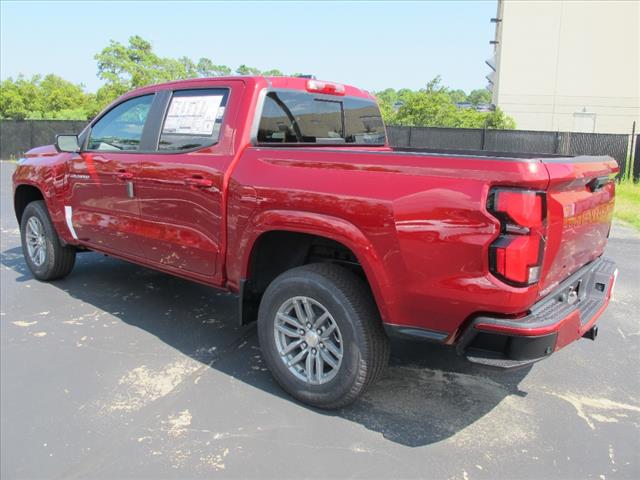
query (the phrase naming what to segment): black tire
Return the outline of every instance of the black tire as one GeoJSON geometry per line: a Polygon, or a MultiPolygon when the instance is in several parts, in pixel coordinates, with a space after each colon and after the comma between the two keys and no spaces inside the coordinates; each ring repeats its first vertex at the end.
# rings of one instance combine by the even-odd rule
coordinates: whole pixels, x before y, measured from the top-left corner
{"type": "Polygon", "coordinates": [[[48,281],[62,278],[68,275],[73,268],[75,263],[76,251],[74,247],[62,244],[53,225],[44,201],[35,201],[28,204],[24,210],[21,221],[20,227],[23,253],[27,264],[36,279],[44,281],[48,281]],[[44,261],[40,265],[30,256],[27,244],[27,226],[29,221],[33,216],[39,221],[44,233],[43,240],[44,261]]]}
{"type": "Polygon", "coordinates": [[[388,363],[390,348],[375,302],[367,285],[362,279],[345,268],[332,264],[311,264],[292,269],[278,276],[268,287],[262,298],[258,318],[258,335],[264,359],[276,381],[283,389],[297,399],[312,406],[327,409],[340,408],[353,402],[375,381],[388,363]],[[311,384],[296,377],[282,359],[278,350],[274,328],[277,312],[288,300],[297,296],[305,296],[321,303],[332,316],[341,333],[343,353],[342,362],[333,377],[325,383],[311,384]]]}

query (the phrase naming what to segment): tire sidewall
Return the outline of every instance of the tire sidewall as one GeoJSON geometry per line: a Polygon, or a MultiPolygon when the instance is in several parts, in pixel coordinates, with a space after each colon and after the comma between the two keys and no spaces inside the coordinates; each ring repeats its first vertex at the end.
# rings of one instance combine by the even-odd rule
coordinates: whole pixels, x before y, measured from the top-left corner
{"type": "Polygon", "coordinates": [[[261,348],[267,364],[277,382],[286,390],[300,400],[315,405],[325,405],[337,402],[351,391],[359,373],[363,355],[361,348],[363,344],[363,336],[358,327],[359,320],[348,300],[336,286],[323,276],[311,271],[297,272],[293,270],[282,275],[272,282],[262,299],[258,319],[258,332],[261,348]],[[343,348],[343,358],[337,374],[328,382],[318,385],[309,384],[299,379],[292,374],[282,360],[276,346],[274,328],[277,311],[284,302],[295,296],[307,296],[319,302],[329,311],[340,330],[343,348]]]}
{"type": "Polygon", "coordinates": [[[37,279],[48,279],[51,275],[55,268],[55,253],[54,242],[58,242],[57,235],[54,231],[49,217],[41,202],[33,202],[28,204],[23,213],[21,220],[21,240],[24,258],[30,270],[37,279]],[[41,223],[44,229],[46,258],[42,265],[39,266],[34,263],[28,252],[26,234],[28,220],[35,216],[41,223]]]}

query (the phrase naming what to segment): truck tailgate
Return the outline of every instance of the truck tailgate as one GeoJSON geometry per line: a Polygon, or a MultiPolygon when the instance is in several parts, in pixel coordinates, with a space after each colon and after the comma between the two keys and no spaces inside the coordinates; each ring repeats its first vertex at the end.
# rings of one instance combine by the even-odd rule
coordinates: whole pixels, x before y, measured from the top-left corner
{"type": "Polygon", "coordinates": [[[539,292],[540,296],[545,296],[560,282],[584,265],[602,255],[609,233],[614,205],[615,187],[613,179],[620,169],[613,158],[606,156],[579,156],[571,158],[542,159],[549,174],[549,185],[547,193],[547,238],[539,292]]]}

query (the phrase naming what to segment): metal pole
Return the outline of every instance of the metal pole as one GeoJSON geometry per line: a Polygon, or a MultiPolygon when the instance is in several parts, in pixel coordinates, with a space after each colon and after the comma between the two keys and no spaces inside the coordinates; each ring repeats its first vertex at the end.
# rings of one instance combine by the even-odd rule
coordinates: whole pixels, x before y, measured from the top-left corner
{"type": "Polygon", "coordinates": [[[635,144],[634,161],[634,166],[632,174],[635,181],[640,181],[640,135],[636,135],[634,140],[635,144]]]}
{"type": "Polygon", "coordinates": [[[628,165],[625,165],[625,178],[633,177],[634,169],[635,158],[634,151],[634,142],[635,136],[636,122],[634,119],[632,126],[632,130],[631,137],[627,154],[626,159],[628,165]]]}
{"type": "Polygon", "coordinates": [[[28,122],[30,127],[29,132],[30,130],[29,137],[29,146],[27,150],[29,150],[35,147],[34,142],[35,144],[34,137],[34,121],[32,120],[28,122]]]}
{"type": "Polygon", "coordinates": [[[488,119],[485,119],[482,132],[482,139],[481,150],[485,150],[485,146],[486,136],[487,125],[488,119]]]}

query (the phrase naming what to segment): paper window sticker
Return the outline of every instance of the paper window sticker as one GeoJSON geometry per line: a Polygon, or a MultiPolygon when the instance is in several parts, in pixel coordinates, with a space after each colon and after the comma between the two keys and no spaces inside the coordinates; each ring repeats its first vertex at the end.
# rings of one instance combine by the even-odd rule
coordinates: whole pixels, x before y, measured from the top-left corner
{"type": "Polygon", "coordinates": [[[220,106],[223,97],[220,95],[207,95],[205,96],[183,97],[173,97],[171,103],[163,129],[163,133],[170,133],[177,128],[177,133],[191,135],[212,135],[215,121],[219,114],[220,106]]]}

